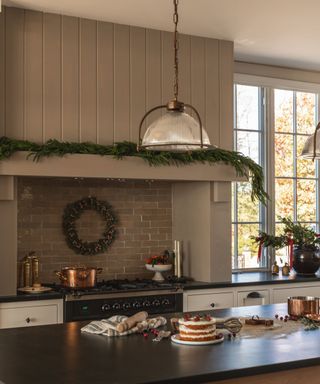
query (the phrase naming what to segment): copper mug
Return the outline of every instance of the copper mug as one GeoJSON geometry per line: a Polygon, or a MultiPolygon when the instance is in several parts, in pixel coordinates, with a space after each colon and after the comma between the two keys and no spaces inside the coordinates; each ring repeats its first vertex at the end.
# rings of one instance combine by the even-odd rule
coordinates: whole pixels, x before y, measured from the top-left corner
{"type": "Polygon", "coordinates": [[[59,271],[55,271],[55,273],[60,279],[62,285],[68,288],[91,288],[95,287],[97,278],[97,274],[102,272],[102,268],[84,267],[66,267],[59,271]]]}
{"type": "Polygon", "coordinates": [[[295,317],[299,317],[303,316],[307,314],[319,314],[320,302],[320,298],[316,297],[306,296],[297,296],[293,297],[289,297],[288,300],[288,314],[291,316],[295,317]]]}

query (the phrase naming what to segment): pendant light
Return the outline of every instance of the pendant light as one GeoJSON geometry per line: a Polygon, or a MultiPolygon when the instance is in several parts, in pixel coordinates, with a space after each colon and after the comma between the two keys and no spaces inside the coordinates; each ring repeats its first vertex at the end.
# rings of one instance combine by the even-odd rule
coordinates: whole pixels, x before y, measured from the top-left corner
{"type": "Polygon", "coordinates": [[[308,159],[312,159],[313,161],[320,158],[320,122],[319,122],[316,127],[314,134],[310,135],[307,139],[305,143],[302,151],[300,157],[308,159]]]}
{"type": "Polygon", "coordinates": [[[201,117],[195,107],[191,105],[182,102],[178,100],[178,93],[179,89],[178,80],[179,71],[178,66],[178,50],[179,46],[177,26],[178,24],[178,0],[173,0],[174,8],[173,21],[175,26],[174,33],[174,98],[165,105],[159,105],[149,110],[143,117],[140,123],[139,130],[139,137],[138,150],[143,149],[151,151],[160,151],[183,152],[212,148],[207,133],[202,125],[201,117]],[[142,126],[145,120],[151,113],[160,109],[166,109],[166,113],[154,121],[147,129],[142,139],[141,137],[142,126]],[[186,112],[186,107],[195,113],[196,119],[186,112]]]}

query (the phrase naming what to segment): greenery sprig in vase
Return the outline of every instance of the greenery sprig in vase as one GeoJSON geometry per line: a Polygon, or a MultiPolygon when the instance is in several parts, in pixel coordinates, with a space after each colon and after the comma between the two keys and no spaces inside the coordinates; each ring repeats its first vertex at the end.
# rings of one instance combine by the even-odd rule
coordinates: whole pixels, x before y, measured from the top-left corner
{"type": "Polygon", "coordinates": [[[294,223],[291,219],[287,218],[281,218],[281,222],[284,226],[283,232],[278,236],[270,235],[265,232],[260,232],[258,237],[252,237],[253,240],[259,244],[258,257],[258,261],[260,261],[263,246],[264,247],[271,247],[277,250],[286,246],[289,248],[289,264],[291,269],[294,265],[293,257],[294,249],[298,251],[310,251],[314,253],[319,251],[320,235],[311,228],[303,224],[299,223],[294,223]]]}

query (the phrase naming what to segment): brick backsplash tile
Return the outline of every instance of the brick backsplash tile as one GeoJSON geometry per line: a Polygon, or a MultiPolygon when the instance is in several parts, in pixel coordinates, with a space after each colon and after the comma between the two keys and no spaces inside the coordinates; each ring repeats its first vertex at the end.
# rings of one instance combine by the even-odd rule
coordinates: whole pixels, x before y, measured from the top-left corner
{"type": "MultiPolygon", "coordinates": [[[[31,250],[35,250],[40,259],[40,277],[43,282],[59,281],[53,272],[65,266],[76,265],[84,265],[102,267],[103,271],[99,278],[109,279],[120,278],[152,277],[152,273],[145,270],[145,259],[151,255],[163,252],[165,249],[172,248],[172,183],[163,181],[148,182],[142,181],[120,181],[92,179],[48,178],[20,177],[18,181],[18,262],[31,250]],[[117,238],[106,253],[90,256],[77,254],[67,246],[62,231],[62,215],[66,205],[89,195],[94,196],[101,200],[107,200],[113,207],[118,218],[117,231],[117,238]]],[[[77,223],[77,227],[80,235],[88,240],[95,240],[100,238],[105,225],[96,212],[86,211],[77,223]]]]}

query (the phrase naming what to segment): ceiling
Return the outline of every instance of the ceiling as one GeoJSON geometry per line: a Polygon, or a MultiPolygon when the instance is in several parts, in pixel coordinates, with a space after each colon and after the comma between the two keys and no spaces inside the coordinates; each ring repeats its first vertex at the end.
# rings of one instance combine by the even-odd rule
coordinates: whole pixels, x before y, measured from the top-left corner
{"type": "MultiPolygon", "coordinates": [[[[235,56],[237,60],[299,68],[320,71],[320,48],[319,44],[320,26],[319,20],[320,8],[320,0],[179,0],[179,30],[183,33],[235,41],[235,56]]],[[[2,4],[6,5],[77,16],[126,24],[165,30],[172,30],[172,0],[3,0],[2,4]]]]}

